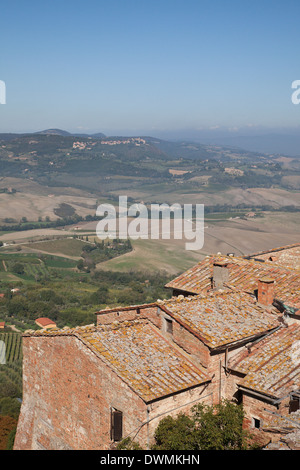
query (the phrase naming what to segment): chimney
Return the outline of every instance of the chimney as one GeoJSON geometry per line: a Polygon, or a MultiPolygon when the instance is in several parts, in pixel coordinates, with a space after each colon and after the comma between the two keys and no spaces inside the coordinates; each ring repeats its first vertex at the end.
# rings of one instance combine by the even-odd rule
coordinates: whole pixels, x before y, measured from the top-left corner
{"type": "Polygon", "coordinates": [[[224,287],[224,283],[228,281],[229,277],[228,264],[226,261],[215,261],[213,265],[213,272],[212,285],[213,289],[221,289],[224,287]]]}
{"type": "Polygon", "coordinates": [[[264,277],[258,280],[258,295],[257,299],[259,303],[267,306],[268,305],[272,305],[274,300],[275,286],[275,280],[272,278],[268,277],[264,277]]]}

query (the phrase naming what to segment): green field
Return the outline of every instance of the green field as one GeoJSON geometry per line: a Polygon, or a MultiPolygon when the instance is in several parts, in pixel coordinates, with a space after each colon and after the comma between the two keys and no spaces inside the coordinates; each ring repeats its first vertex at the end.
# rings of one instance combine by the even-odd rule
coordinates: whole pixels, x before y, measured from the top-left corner
{"type": "Polygon", "coordinates": [[[136,240],[132,241],[133,251],[124,255],[102,263],[96,267],[103,270],[122,271],[127,272],[131,270],[146,270],[154,272],[163,270],[171,274],[175,274],[181,272],[195,264],[202,258],[202,254],[198,252],[194,252],[185,250],[185,240],[174,240],[170,242],[167,240],[136,240]]]}
{"type": "Polygon", "coordinates": [[[0,416],[11,416],[17,419],[20,408],[20,400],[22,397],[22,338],[21,334],[7,331],[7,332],[0,332],[0,346],[5,344],[5,362],[1,354],[0,373],[0,416]]]}
{"type": "Polygon", "coordinates": [[[22,338],[21,334],[13,332],[7,332],[3,333],[0,333],[0,341],[4,343],[5,344],[5,348],[6,364],[8,363],[12,363],[20,361],[22,358],[22,338]]]}
{"type": "Polygon", "coordinates": [[[61,254],[67,257],[74,257],[79,258],[81,254],[83,248],[85,244],[82,240],[73,238],[62,238],[60,239],[43,241],[25,244],[24,247],[36,250],[42,252],[57,254],[61,254]]]}
{"type": "Polygon", "coordinates": [[[76,266],[76,260],[71,259],[60,256],[56,256],[47,254],[35,253],[0,253],[0,282],[34,282],[56,277],[73,276],[77,274],[73,270],[76,266]]]}

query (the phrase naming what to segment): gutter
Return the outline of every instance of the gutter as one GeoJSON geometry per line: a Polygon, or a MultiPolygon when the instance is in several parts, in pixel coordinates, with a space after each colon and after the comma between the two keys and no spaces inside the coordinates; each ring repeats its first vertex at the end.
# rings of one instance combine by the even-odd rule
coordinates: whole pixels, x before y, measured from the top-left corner
{"type": "Polygon", "coordinates": [[[266,400],[271,404],[275,406],[277,406],[285,399],[296,393],[300,393],[297,391],[293,391],[277,399],[274,395],[273,397],[264,393],[265,392],[259,392],[247,387],[242,385],[238,385],[239,389],[250,394],[266,400]]]}
{"type": "Polygon", "coordinates": [[[259,392],[252,389],[246,387],[242,385],[238,385],[238,388],[243,391],[259,398],[267,401],[271,404],[275,406],[279,404],[283,399],[284,397],[279,399],[263,393],[264,392],[259,392]]]}
{"type": "Polygon", "coordinates": [[[275,329],[270,330],[264,335],[251,342],[250,344],[244,346],[249,350],[247,351],[251,352],[251,348],[256,344],[262,340],[269,336],[277,331],[282,328],[282,325],[278,325],[280,326],[273,328],[275,329]]]}
{"type": "Polygon", "coordinates": [[[283,326],[281,325],[278,326],[264,332],[258,333],[247,338],[243,338],[234,342],[227,343],[214,348],[210,348],[212,353],[216,352],[217,353],[231,349],[238,346],[243,346],[248,347],[247,345],[252,339],[254,340],[250,343],[250,347],[263,339],[276,331],[283,326]]]}

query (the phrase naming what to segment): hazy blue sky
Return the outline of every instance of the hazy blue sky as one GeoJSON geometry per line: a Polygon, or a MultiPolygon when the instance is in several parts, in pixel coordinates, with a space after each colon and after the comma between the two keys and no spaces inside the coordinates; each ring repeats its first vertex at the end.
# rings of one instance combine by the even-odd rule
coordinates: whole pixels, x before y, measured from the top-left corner
{"type": "Polygon", "coordinates": [[[112,133],[124,130],[133,132],[146,130],[173,129],[224,126],[232,128],[243,126],[300,126],[300,107],[291,103],[291,82],[300,78],[300,0],[148,0],[88,0],[84,1],[54,0],[12,0],[1,4],[0,45],[0,79],[5,81],[7,89],[7,105],[0,105],[0,132],[13,131],[34,131],[52,127],[88,132],[101,131],[112,133]]]}

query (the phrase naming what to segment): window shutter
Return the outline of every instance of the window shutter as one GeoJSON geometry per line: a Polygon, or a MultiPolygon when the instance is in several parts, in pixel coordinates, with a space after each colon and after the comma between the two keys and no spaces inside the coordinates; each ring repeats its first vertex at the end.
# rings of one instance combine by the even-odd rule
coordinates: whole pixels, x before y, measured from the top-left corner
{"type": "Polygon", "coordinates": [[[123,418],[123,413],[120,411],[116,410],[112,410],[111,418],[112,422],[112,431],[111,436],[113,441],[120,441],[122,438],[123,418]]]}

